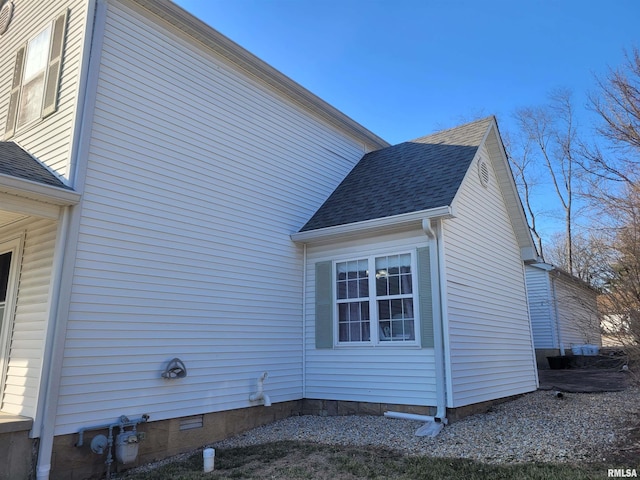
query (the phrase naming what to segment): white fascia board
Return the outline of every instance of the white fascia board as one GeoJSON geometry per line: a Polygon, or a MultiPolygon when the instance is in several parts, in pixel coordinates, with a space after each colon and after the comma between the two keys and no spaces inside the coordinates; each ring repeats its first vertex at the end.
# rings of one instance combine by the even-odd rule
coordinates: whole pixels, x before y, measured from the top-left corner
{"type": "Polygon", "coordinates": [[[479,152],[483,144],[485,145],[491,158],[497,176],[501,191],[505,199],[505,203],[512,225],[515,234],[520,247],[521,259],[526,262],[538,261],[539,257],[529,227],[523,205],[516,186],[511,167],[509,163],[497,123],[494,116],[493,121],[480,145],[479,152]],[[489,135],[493,132],[493,136],[489,135]]]}
{"type": "Polygon", "coordinates": [[[538,260],[539,258],[535,247],[527,246],[529,247],[522,247],[520,248],[521,256],[522,261],[527,262],[534,262],[538,260]]]}
{"type": "Polygon", "coordinates": [[[372,231],[378,233],[377,234],[408,227],[415,224],[416,228],[421,228],[423,219],[450,218],[454,217],[452,206],[444,206],[431,209],[425,210],[387,217],[378,218],[364,221],[295,233],[291,235],[291,239],[295,242],[300,243],[310,243],[337,238],[350,236],[372,231]]]}
{"type": "Polygon", "coordinates": [[[62,206],[74,205],[80,202],[80,194],[75,191],[48,185],[7,175],[0,174],[0,192],[2,192],[21,197],[24,197],[41,202],[62,206]]]}
{"type": "Polygon", "coordinates": [[[528,263],[527,266],[540,269],[546,271],[553,271],[555,268],[555,266],[546,262],[538,261],[539,262],[532,263],[528,263]]]}

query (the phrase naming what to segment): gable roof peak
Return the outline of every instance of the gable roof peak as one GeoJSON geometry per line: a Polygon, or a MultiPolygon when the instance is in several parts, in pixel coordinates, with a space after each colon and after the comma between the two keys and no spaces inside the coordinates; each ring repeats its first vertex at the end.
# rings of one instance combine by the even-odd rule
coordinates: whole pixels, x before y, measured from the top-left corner
{"type": "Polygon", "coordinates": [[[450,206],[480,146],[486,137],[489,126],[496,120],[493,116],[365,154],[326,201],[300,231],[314,230],[450,206]]]}

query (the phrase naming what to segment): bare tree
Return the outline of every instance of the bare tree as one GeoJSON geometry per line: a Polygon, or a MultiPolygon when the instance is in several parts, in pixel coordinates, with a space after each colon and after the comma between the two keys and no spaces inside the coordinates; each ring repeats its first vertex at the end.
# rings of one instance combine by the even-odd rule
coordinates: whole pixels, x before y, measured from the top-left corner
{"type": "MultiPolygon", "coordinates": [[[[592,231],[576,233],[573,237],[573,275],[600,292],[611,279],[611,264],[615,253],[612,249],[611,242],[607,231],[592,230],[592,231]]],[[[559,232],[552,236],[547,243],[547,254],[546,261],[568,272],[568,264],[565,233],[559,232]]]]}
{"type": "Polygon", "coordinates": [[[588,148],[588,170],[594,175],[603,179],[634,185],[640,177],[640,51],[635,47],[630,54],[625,51],[625,61],[622,66],[616,69],[611,69],[605,79],[597,79],[598,91],[589,96],[590,107],[598,116],[601,121],[595,132],[608,143],[608,149],[604,152],[599,148],[588,148]]]}
{"type": "MultiPolygon", "coordinates": [[[[536,162],[546,170],[546,175],[553,187],[563,216],[565,234],[566,270],[573,274],[573,231],[575,220],[576,185],[579,181],[581,170],[581,143],[578,138],[571,92],[565,89],[558,89],[549,96],[549,104],[541,107],[522,108],[516,111],[515,116],[521,134],[528,143],[528,148],[524,150],[531,159],[526,161],[536,162]]],[[[516,165],[524,163],[523,158],[512,163],[516,165]]]]}
{"type": "Polygon", "coordinates": [[[600,303],[604,320],[603,325],[603,332],[605,337],[624,347],[630,362],[633,366],[636,378],[640,383],[640,186],[631,185],[626,188],[626,195],[616,204],[616,212],[619,225],[617,229],[613,245],[616,255],[611,264],[611,276],[605,287],[600,303]]]}
{"type": "Polygon", "coordinates": [[[514,178],[522,200],[529,225],[529,228],[537,247],[538,253],[544,260],[544,254],[542,237],[537,226],[537,211],[534,207],[533,195],[537,180],[534,171],[535,167],[531,153],[531,143],[527,141],[521,142],[515,142],[509,133],[505,132],[503,139],[508,159],[512,167],[514,178]]]}

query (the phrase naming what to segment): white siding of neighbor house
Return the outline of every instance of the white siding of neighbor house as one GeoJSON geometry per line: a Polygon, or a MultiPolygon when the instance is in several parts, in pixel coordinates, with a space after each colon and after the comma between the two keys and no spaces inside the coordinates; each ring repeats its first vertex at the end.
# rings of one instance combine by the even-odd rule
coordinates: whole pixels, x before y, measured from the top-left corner
{"type": "Polygon", "coordinates": [[[57,112],[44,119],[18,129],[14,136],[8,139],[16,142],[45,164],[60,176],[68,179],[70,172],[70,154],[77,100],[84,38],[86,24],[87,0],[32,0],[26,1],[14,2],[13,19],[8,30],[2,37],[2,49],[3,53],[0,57],[0,91],[4,92],[0,97],[0,138],[4,137],[9,99],[17,49],[36,35],[67,8],[69,12],[64,50],[57,112]]]}
{"type": "Polygon", "coordinates": [[[294,244],[288,235],[299,230],[364,153],[362,146],[194,44],[189,44],[122,3],[109,2],[86,180],[56,423],[56,434],[72,433],[83,427],[114,421],[121,415],[132,417],[148,413],[151,421],[252,406],[248,396],[256,390],[256,379],[266,370],[269,374],[264,386],[273,403],[302,398],[302,248],[294,244]],[[177,356],[187,365],[188,377],[177,380],[163,380],[160,375],[166,363],[177,356]]]}
{"type": "Polygon", "coordinates": [[[34,418],[36,413],[43,361],[44,345],[47,333],[49,309],[51,298],[51,284],[53,259],[57,230],[57,221],[29,218],[3,228],[0,234],[0,241],[20,235],[24,239],[16,306],[15,321],[10,343],[10,352],[4,390],[1,400],[1,411],[34,418]]]}
{"type": "Polygon", "coordinates": [[[535,348],[542,349],[559,348],[556,327],[554,305],[551,293],[551,286],[548,271],[532,266],[526,266],[525,271],[530,314],[535,348]]]}
{"type": "Polygon", "coordinates": [[[372,346],[341,346],[330,349],[315,349],[315,262],[331,260],[350,260],[364,258],[370,255],[382,255],[414,250],[427,244],[424,232],[389,235],[375,239],[355,240],[323,246],[309,246],[307,252],[305,342],[306,368],[305,377],[306,383],[305,398],[397,404],[436,406],[434,349],[411,346],[386,345],[372,346]]]}
{"type": "MultiPolygon", "coordinates": [[[[448,321],[448,334],[451,376],[449,380],[452,390],[447,406],[457,407],[535,390],[537,383],[523,269],[519,249],[493,169],[488,189],[479,182],[477,165],[473,163],[457,195],[454,205],[455,218],[444,221],[444,239],[448,321]]],[[[489,158],[487,151],[483,149],[482,154],[485,159],[489,158]]]]}
{"type": "Polygon", "coordinates": [[[558,323],[560,332],[560,338],[566,349],[574,345],[592,344],[601,345],[600,323],[597,311],[596,294],[568,279],[562,276],[551,278],[555,288],[555,299],[557,306],[558,323]]]}

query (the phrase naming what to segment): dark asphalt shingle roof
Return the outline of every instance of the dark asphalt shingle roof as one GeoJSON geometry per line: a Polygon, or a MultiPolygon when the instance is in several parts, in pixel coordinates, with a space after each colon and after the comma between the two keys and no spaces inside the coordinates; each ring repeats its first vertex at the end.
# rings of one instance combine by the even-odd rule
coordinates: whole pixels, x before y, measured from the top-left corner
{"type": "Polygon", "coordinates": [[[66,185],[44,166],[14,142],[0,142],[0,174],[11,176],[44,184],[57,187],[68,189],[66,185]]]}
{"type": "Polygon", "coordinates": [[[471,123],[372,152],[365,155],[300,231],[306,231],[414,212],[450,205],[489,126],[493,121],[493,116],[471,123]]]}

